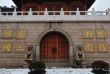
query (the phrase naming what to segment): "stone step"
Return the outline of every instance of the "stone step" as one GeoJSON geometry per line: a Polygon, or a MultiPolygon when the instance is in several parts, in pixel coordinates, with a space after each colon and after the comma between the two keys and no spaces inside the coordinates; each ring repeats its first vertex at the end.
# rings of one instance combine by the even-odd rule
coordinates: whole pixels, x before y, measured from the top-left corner
{"type": "Polygon", "coordinates": [[[45,63],[46,65],[46,67],[70,67],[70,64],[68,63],[45,63]]]}

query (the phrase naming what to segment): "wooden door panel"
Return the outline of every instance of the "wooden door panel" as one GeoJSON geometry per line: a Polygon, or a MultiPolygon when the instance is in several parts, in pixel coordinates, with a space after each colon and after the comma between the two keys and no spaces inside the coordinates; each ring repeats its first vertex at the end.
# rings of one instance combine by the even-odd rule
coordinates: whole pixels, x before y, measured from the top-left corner
{"type": "Polygon", "coordinates": [[[41,41],[40,46],[40,56],[41,60],[49,59],[49,60],[53,59],[54,61],[60,59],[58,60],[64,59],[68,60],[69,58],[69,44],[67,39],[66,38],[66,37],[59,33],[55,32],[54,33],[50,33],[44,36],[41,41]],[[52,49],[56,49],[54,53],[52,49]]]}

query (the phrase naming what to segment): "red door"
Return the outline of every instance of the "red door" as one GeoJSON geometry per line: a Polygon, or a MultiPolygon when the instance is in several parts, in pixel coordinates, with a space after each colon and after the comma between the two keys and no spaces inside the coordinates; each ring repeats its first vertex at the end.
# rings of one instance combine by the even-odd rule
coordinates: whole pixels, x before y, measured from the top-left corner
{"type": "Polygon", "coordinates": [[[46,62],[68,62],[69,56],[69,44],[67,38],[63,35],[57,32],[53,32],[46,34],[42,39],[40,45],[40,57],[41,61],[46,62]]]}

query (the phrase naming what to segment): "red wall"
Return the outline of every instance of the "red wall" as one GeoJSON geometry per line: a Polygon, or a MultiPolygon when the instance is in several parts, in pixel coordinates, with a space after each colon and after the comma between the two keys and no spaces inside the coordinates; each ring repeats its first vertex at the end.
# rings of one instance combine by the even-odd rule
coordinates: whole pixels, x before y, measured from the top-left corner
{"type": "Polygon", "coordinates": [[[22,12],[23,11],[29,10],[29,8],[33,8],[35,10],[40,11],[44,11],[46,7],[47,8],[50,8],[54,11],[59,9],[57,8],[62,8],[66,11],[69,11],[74,10],[74,11],[78,8],[83,11],[87,10],[87,3],[79,0],[80,1],[74,2],[69,2],[71,3],[63,2],[49,2],[43,3],[39,3],[35,2],[37,3],[33,2],[28,2],[22,5],[21,10],[22,8],[22,12]]]}

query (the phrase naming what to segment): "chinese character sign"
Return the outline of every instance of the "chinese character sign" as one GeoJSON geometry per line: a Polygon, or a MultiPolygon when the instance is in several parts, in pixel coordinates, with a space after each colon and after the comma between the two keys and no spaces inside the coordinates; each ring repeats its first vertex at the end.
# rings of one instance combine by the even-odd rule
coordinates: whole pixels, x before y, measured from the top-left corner
{"type": "Polygon", "coordinates": [[[88,29],[89,30],[83,30],[83,38],[92,38],[93,36],[93,31],[88,29]]]}
{"type": "Polygon", "coordinates": [[[96,32],[96,37],[99,38],[105,38],[106,36],[106,31],[101,29],[97,29],[96,32]]]}
{"type": "Polygon", "coordinates": [[[26,38],[26,30],[17,30],[16,33],[16,38],[17,38],[21,39],[26,38]]]}
{"type": "Polygon", "coordinates": [[[12,50],[12,43],[2,43],[2,46],[3,52],[11,52],[12,50]]]}
{"type": "Polygon", "coordinates": [[[3,30],[3,36],[4,38],[8,38],[13,37],[13,30],[3,30]]]}
{"type": "Polygon", "coordinates": [[[16,43],[16,50],[19,51],[24,51],[25,49],[25,43],[16,43]]]}
{"type": "Polygon", "coordinates": [[[94,51],[94,47],[92,42],[87,42],[85,43],[84,44],[84,52],[93,52],[94,51]]]}

